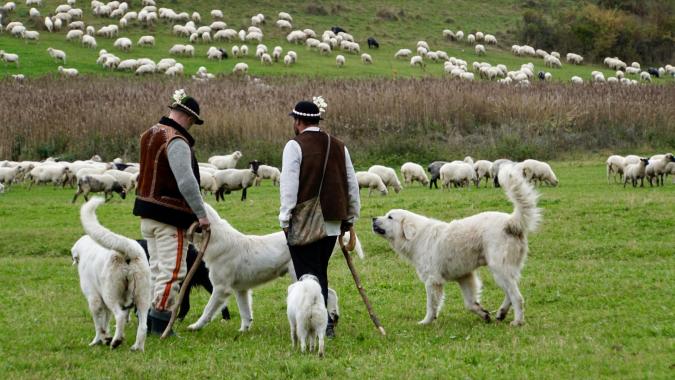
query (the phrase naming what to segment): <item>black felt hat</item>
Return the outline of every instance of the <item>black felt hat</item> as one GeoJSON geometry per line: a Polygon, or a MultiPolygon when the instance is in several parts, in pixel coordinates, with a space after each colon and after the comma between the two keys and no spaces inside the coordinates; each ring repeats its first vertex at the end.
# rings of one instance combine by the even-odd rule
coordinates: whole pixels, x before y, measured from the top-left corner
{"type": "Polygon", "coordinates": [[[315,103],[308,101],[301,101],[296,104],[293,110],[289,114],[289,116],[293,116],[295,118],[313,121],[320,120],[325,120],[321,117],[321,113],[319,107],[315,103]]]}
{"type": "Polygon", "coordinates": [[[200,117],[200,109],[199,104],[193,97],[186,96],[179,101],[175,101],[168,107],[171,109],[182,111],[195,118],[195,123],[199,125],[203,124],[204,122],[200,117]]]}

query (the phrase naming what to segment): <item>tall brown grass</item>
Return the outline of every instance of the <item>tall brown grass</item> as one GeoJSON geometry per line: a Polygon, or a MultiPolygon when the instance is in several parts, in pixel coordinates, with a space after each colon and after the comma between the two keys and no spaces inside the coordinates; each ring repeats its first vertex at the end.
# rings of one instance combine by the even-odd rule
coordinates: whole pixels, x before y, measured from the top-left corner
{"type": "Polygon", "coordinates": [[[83,78],[72,80],[43,78],[20,83],[9,80],[0,81],[0,159],[38,159],[56,155],[66,159],[85,158],[98,153],[106,159],[123,156],[132,161],[137,160],[139,135],[167,112],[167,106],[174,89],[183,88],[200,101],[205,124],[192,130],[196,138],[198,157],[203,161],[211,154],[241,149],[247,159],[257,158],[278,165],[284,144],[292,135],[292,121],[287,115],[297,101],[321,94],[329,103],[323,127],[344,140],[357,160],[379,160],[397,162],[403,159],[421,161],[457,158],[466,155],[490,159],[501,157],[551,159],[577,152],[613,151],[619,153],[639,149],[663,150],[675,147],[675,86],[633,86],[537,84],[525,89],[486,83],[470,83],[439,79],[363,80],[309,80],[280,78],[258,83],[227,78],[204,83],[186,81],[107,78],[83,78]]]}

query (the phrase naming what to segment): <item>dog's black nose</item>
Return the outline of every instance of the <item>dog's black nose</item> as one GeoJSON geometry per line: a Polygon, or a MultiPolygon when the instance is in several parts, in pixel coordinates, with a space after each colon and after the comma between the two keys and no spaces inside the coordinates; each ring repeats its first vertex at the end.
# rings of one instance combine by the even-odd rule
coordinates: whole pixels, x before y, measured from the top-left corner
{"type": "Polygon", "coordinates": [[[372,221],[373,223],[376,222],[377,218],[372,218],[372,221]]]}

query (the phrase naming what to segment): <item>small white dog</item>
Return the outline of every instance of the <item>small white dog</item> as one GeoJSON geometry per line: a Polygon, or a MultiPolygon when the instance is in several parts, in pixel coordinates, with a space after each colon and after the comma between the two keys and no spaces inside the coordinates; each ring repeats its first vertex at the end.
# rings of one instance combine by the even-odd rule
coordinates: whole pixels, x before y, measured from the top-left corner
{"type": "MultiPolygon", "coordinates": [[[[505,293],[505,298],[496,316],[497,320],[503,320],[513,304],[515,317],[511,325],[522,325],[524,321],[524,301],[518,287],[520,273],[528,252],[527,233],[535,230],[541,218],[540,211],[536,206],[538,195],[521,175],[512,170],[504,179],[504,187],[508,197],[515,207],[511,214],[499,212],[485,212],[448,223],[432,219],[404,210],[391,210],[384,216],[373,219],[372,227],[374,232],[388,240],[393,250],[415,267],[419,278],[425,284],[427,297],[426,316],[419,324],[429,324],[437,317],[442,306],[444,295],[443,285],[448,281],[457,281],[462,291],[465,307],[485,320],[490,321],[489,312],[481,307],[479,298],[482,285],[475,269],[487,265],[497,283],[505,293]]],[[[500,171],[500,183],[503,176],[500,171]]]]}
{"type": "Polygon", "coordinates": [[[140,245],[135,241],[114,233],[104,227],[98,222],[95,212],[96,208],[105,201],[102,197],[94,197],[81,207],[81,221],[87,235],[81,237],[74,245],[71,250],[73,262],[77,263],[81,288],[87,300],[94,322],[96,334],[90,346],[103,343],[110,344],[112,348],[118,347],[124,339],[124,328],[128,318],[130,308],[136,306],[139,323],[136,336],[136,340],[131,349],[135,351],[143,351],[147,330],[147,316],[151,303],[151,277],[149,265],[144,251],[140,245]],[[115,335],[111,340],[108,330],[111,313],[114,315],[116,323],[115,335]]]}
{"type": "MultiPolygon", "coordinates": [[[[209,205],[205,204],[208,218],[211,224],[211,235],[209,244],[203,257],[206,266],[209,270],[209,278],[213,286],[213,292],[199,319],[194,323],[188,326],[189,330],[195,331],[204,327],[226,303],[230,295],[234,292],[240,314],[241,320],[240,331],[247,331],[250,327],[253,320],[252,303],[252,288],[273,280],[289,272],[294,282],[296,277],[286,239],[283,231],[265,235],[245,235],[231,226],[225,219],[221,219],[215,210],[209,205]]],[[[332,316],[338,314],[337,297],[333,290],[329,288],[328,297],[328,309],[332,316]]],[[[201,245],[201,238],[198,234],[194,236],[194,244],[201,245]]],[[[361,246],[357,237],[357,247],[361,246]]]]}
{"type": "Polygon", "coordinates": [[[302,276],[299,280],[288,287],[287,308],[287,314],[289,322],[293,348],[296,344],[296,340],[300,341],[301,352],[304,352],[309,338],[309,352],[313,351],[316,342],[318,339],[318,352],[319,356],[324,356],[325,349],[324,344],[325,333],[328,321],[327,311],[321,291],[321,287],[319,283],[318,278],[312,275],[307,274],[302,276]]]}

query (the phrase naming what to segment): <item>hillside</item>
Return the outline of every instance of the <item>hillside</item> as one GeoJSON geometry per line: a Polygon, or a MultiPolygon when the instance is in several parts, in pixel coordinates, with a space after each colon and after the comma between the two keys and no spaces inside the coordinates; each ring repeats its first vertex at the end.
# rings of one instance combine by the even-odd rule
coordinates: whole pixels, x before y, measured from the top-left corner
{"type": "MultiPolygon", "coordinates": [[[[521,18],[526,2],[514,0],[484,1],[453,1],[450,5],[447,1],[432,0],[416,2],[398,1],[374,1],[364,2],[348,0],[337,2],[320,2],[316,3],[268,1],[229,2],[219,1],[192,1],[188,2],[158,1],[158,7],[170,7],[178,13],[198,11],[202,17],[202,25],[211,24],[210,9],[222,9],[227,27],[239,30],[250,25],[250,17],[258,13],[266,14],[266,24],[262,26],[264,37],[263,42],[271,51],[274,46],[281,46],[285,51],[294,50],[298,53],[298,63],[286,68],[281,62],[265,67],[253,56],[256,42],[247,42],[250,51],[247,57],[215,61],[206,60],[206,52],[211,45],[231,51],[232,45],[241,45],[242,41],[202,43],[195,44],[195,58],[176,58],[185,68],[185,75],[194,74],[198,67],[205,66],[213,74],[230,74],[236,62],[246,62],[249,66],[249,74],[256,76],[380,77],[405,77],[440,76],[444,74],[442,63],[429,62],[425,68],[411,67],[407,59],[397,60],[392,57],[399,48],[414,48],[418,40],[427,40],[432,50],[443,50],[449,55],[471,62],[478,60],[495,64],[502,63],[515,70],[523,63],[534,62],[536,71],[544,70],[552,72],[554,80],[568,81],[574,74],[588,80],[592,70],[604,71],[606,77],[613,75],[613,70],[593,65],[575,66],[564,64],[562,69],[547,69],[540,58],[521,58],[510,54],[511,33],[521,18]],[[311,28],[320,35],[323,31],[337,25],[351,33],[360,44],[361,50],[372,55],[374,63],[369,65],[362,64],[359,56],[336,51],[324,56],[301,45],[288,44],[285,38],[287,32],[282,32],[274,25],[279,11],[289,12],[293,17],[293,29],[311,28]],[[482,57],[475,56],[473,44],[463,42],[450,42],[443,39],[442,30],[447,28],[456,31],[462,29],[466,35],[477,30],[496,35],[500,42],[496,47],[488,46],[487,54],[482,57]],[[380,43],[380,49],[367,49],[366,38],[374,36],[380,43]],[[335,59],[336,54],[345,54],[347,61],[343,68],[336,68],[335,59]]],[[[42,16],[31,21],[28,15],[29,8],[24,1],[18,2],[16,10],[4,17],[3,24],[17,20],[23,22],[29,30],[37,30],[41,32],[39,42],[27,43],[4,32],[0,36],[0,45],[4,51],[20,55],[20,68],[10,64],[1,66],[0,77],[21,73],[28,76],[56,74],[59,63],[53,61],[46,52],[47,46],[63,50],[69,55],[66,67],[76,68],[82,74],[111,75],[95,63],[99,49],[106,49],[122,59],[147,57],[156,61],[169,56],[168,51],[172,45],[188,43],[188,38],[171,35],[171,24],[162,20],[150,28],[133,23],[127,28],[120,30],[119,37],[129,37],[134,43],[132,51],[125,53],[113,48],[113,40],[97,36],[98,49],[83,48],[78,42],[66,42],[66,29],[51,34],[43,28],[44,15],[52,15],[60,1],[47,0],[39,10],[42,16]],[[154,47],[143,48],[134,45],[141,35],[154,35],[157,41],[154,47]]],[[[118,22],[114,19],[94,17],[88,2],[79,1],[77,6],[83,9],[85,24],[96,28],[118,22]]],[[[574,1],[550,1],[547,6],[552,11],[568,6],[574,1]]],[[[132,1],[130,10],[138,11],[141,7],[139,1],[132,1]]],[[[673,82],[671,78],[655,82],[673,82]]],[[[115,76],[132,74],[114,72],[115,76]]]]}

